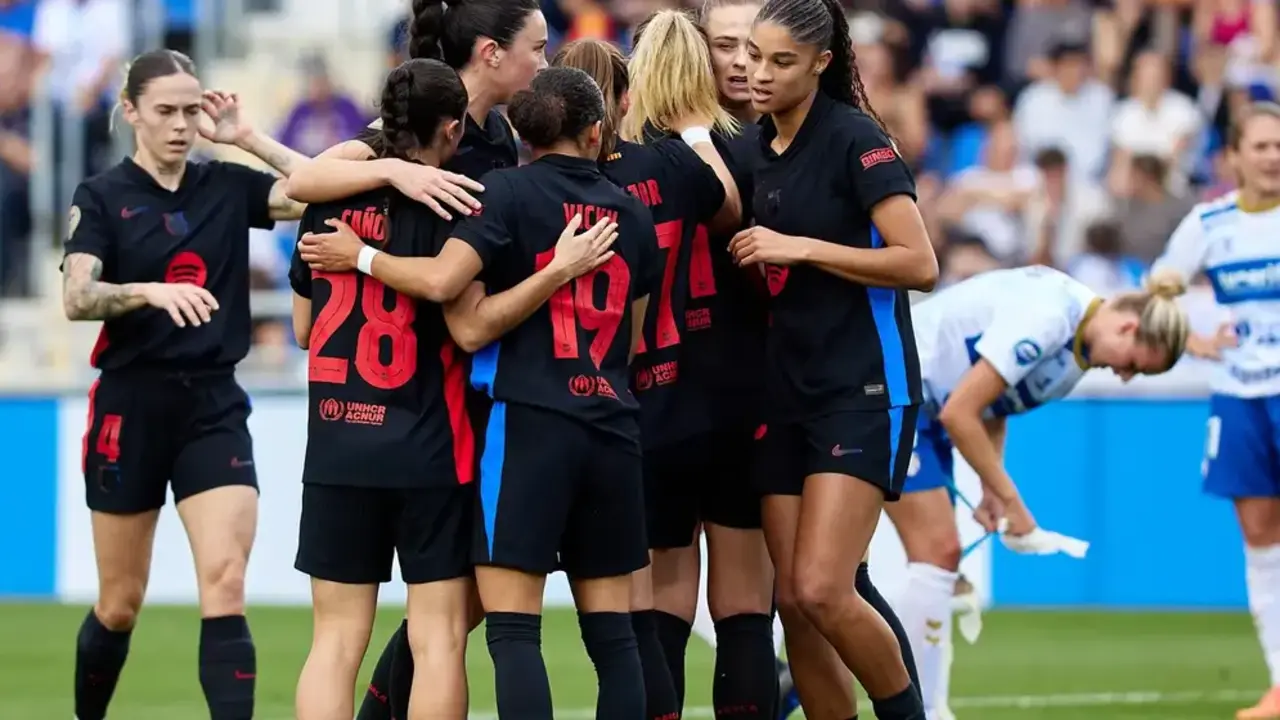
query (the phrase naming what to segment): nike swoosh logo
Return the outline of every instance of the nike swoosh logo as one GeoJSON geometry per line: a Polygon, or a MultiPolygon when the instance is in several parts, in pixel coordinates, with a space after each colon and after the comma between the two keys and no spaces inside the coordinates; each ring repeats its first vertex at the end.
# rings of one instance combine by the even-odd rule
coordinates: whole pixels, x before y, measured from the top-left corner
{"type": "Polygon", "coordinates": [[[131,219],[146,211],[148,207],[142,207],[130,209],[131,208],[123,208],[121,211],[121,217],[124,219],[131,219]]]}
{"type": "Polygon", "coordinates": [[[836,457],[840,457],[848,455],[860,454],[863,450],[855,448],[841,448],[838,444],[832,448],[831,454],[836,457]]]}

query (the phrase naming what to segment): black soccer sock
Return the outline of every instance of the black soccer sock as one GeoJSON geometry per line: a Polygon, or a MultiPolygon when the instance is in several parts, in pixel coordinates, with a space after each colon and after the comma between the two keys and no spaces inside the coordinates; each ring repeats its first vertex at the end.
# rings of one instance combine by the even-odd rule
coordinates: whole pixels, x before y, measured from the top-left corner
{"type": "Polygon", "coordinates": [[[391,641],[392,659],[388,688],[388,701],[392,720],[405,720],[408,716],[415,669],[413,653],[409,640],[406,619],[391,641]]]}
{"type": "Polygon", "coordinates": [[[888,624],[899,644],[904,664],[917,694],[920,694],[920,682],[913,654],[908,637],[898,617],[890,605],[881,595],[871,580],[866,562],[859,564],[855,577],[855,589],[859,596],[874,608],[888,624]]]}
{"type": "Polygon", "coordinates": [[[879,720],[925,720],[926,716],[923,707],[920,695],[915,686],[909,686],[893,697],[877,700],[872,698],[872,704],[875,717],[879,720]]]}
{"type": "Polygon", "coordinates": [[[541,616],[530,613],[487,613],[485,622],[487,644],[494,666],[498,716],[503,719],[534,720],[553,720],[553,707],[549,680],[541,649],[541,616]]]}
{"type": "Polygon", "coordinates": [[[253,717],[256,670],[256,654],[248,624],[243,614],[202,619],[199,645],[199,677],[212,720],[249,720],[253,717]]]}
{"type": "Polygon", "coordinates": [[[82,623],[77,639],[75,670],[75,713],[78,720],[103,720],[128,654],[132,630],[114,631],[105,628],[91,609],[82,623]]]}
{"type": "Polygon", "coordinates": [[[717,641],[713,687],[713,701],[714,713],[717,718],[734,718],[744,720],[775,720],[778,691],[777,661],[773,645],[771,618],[764,614],[738,614],[716,621],[715,628],[717,641]]]}
{"type": "Polygon", "coordinates": [[[652,610],[636,611],[631,614],[631,621],[637,644],[644,680],[646,716],[649,720],[669,720],[680,717],[681,709],[668,662],[658,634],[656,620],[657,611],[652,610]]]}
{"type": "Polygon", "coordinates": [[[369,685],[355,720],[389,720],[393,717],[389,699],[393,662],[398,643],[403,638],[407,638],[407,620],[402,622],[396,632],[392,635],[380,656],[370,679],[369,685]]]}
{"type": "Polygon", "coordinates": [[[679,617],[662,611],[655,611],[654,618],[658,639],[661,644],[675,689],[678,706],[682,711],[685,699],[686,673],[686,652],[691,633],[691,624],[679,617]]]}
{"type": "Polygon", "coordinates": [[[656,716],[645,712],[645,680],[630,613],[599,612],[579,614],[579,623],[585,648],[594,665],[598,679],[597,720],[651,720],[656,716]]]}

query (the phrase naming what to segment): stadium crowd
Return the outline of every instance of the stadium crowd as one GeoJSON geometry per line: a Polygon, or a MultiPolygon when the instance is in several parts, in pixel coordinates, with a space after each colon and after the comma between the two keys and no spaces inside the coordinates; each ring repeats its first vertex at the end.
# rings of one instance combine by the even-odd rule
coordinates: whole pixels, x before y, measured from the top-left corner
{"type": "MultiPolygon", "coordinates": [[[[1056,265],[1103,293],[1134,287],[1191,203],[1231,186],[1221,166],[1223,132],[1234,110],[1247,100],[1274,97],[1275,8],[1269,0],[852,0],[846,3],[861,72],[870,96],[918,176],[921,200],[943,268],[944,285],[988,268],[1037,262],[1056,265]]],[[[61,142],[59,149],[82,147],[86,174],[104,169],[114,158],[108,124],[121,63],[131,48],[121,0],[0,0],[0,292],[12,296],[30,292],[28,251],[36,242],[30,220],[32,140],[28,119],[33,88],[46,81],[56,108],[78,107],[84,114],[84,143],[61,142]]],[[[375,112],[331,86],[323,60],[311,57],[301,64],[309,92],[278,125],[277,138],[308,156],[354,134],[375,112]]],[[[661,0],[542,0],[553,45],[583,37],[602,37],[627,46],[632,25],[665,2],[661,0]]],[[[282,242],[257,242],[258,288],[284,288],[291,227],[285,227],[282,242]]],[[[166,38],[179,49],[190,43],[190,2],[170,2],[166,38]]],[[[408,21],[388,23],[387,62],[392,68],[404,55],[408,21]]],[[[286,337],[268,327],[258,339],[283,345],[286,337]]]]}

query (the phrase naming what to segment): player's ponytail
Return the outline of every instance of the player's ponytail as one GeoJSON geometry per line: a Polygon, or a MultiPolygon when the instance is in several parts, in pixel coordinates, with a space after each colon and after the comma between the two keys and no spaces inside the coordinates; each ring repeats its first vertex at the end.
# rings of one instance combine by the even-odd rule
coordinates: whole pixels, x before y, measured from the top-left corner
{"type": "Polygon", "coordinates": [[[639,30],[629,65],[630,87],[630,108],[622,123],[621,131],[624,138],[642,143],[646,124],[669,132],[680,119],[688,117],[704,117],[710,119],[717,130],[727,134],[735,134],[739,128],[737,121],[720,105],[708,47],[701,29],[687,13],[677,10],[661,10],[649,17],[639,30]]]}
{"type": "Polygon", "coordinates": [[[543,71],[535,77],[529,89],[515,93],[508,107],[508,115],[512,125],[521,138],[534,149],[547,149],[561,140],[577,140],[588,128],[605,118],[604,101],[598,86],[588,74],[576,68],[554,67],[543,71]]]}
{"type": "Polygon", "coordinates": [[[426,59],[443,60],[440,44],[445,10],[444,5],[440,0],[412,0],[412,18],[410,26],[408,49],[410,59],[426,59]]]}
{"type": "Polygon", "coordinates": [[[1175,273],[1163,272],[1148,278],[1145,290],[1121,294],[1112,300],[1111,304],[1116,310],[1132,312],[1138,317],[1137,341],[1163,353],[1167,359],[1166,370],[1172,367],[1180,358],[1185,349],[1190,330],[1190,323],[1187,315],[1176,299],[1186,291],[1185,281],[1175,273]]]}
{"type": "Polygon", "coordinates": [[[623,100],[629,89],[627,61],[615,45],[596,39],[579,39],[563,45],[551,61],[551,67],[575,68],[585,72],[595,81],[602,94],[605,108],[602,132],[601,160],[613,152],[622,118],[623,100]]]}
{"type": "Polygon", "coordinates": [[[413,151],[431,146],[441,124],[450,120],[461,120],[465,115],[468,99],[466,90],[456,72],[438,60],[415,59],[407,61],[390,72],[384,85],[380,102],[381,122],[379,140],[373,149],[379,156],[409,159],[413,151]]]}

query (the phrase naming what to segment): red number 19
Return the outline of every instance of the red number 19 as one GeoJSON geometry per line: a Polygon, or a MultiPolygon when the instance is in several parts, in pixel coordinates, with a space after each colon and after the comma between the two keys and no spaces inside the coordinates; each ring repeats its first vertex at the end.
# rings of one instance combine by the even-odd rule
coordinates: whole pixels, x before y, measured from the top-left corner
{"type": "MultiPolygon", "coordinates": [[[[554,357],[561,359],[574,359],[579,357],[578,326],[594,334],[588,350],[592,362],[599,369],[617,334],[629,300],[630,270],[622,259],[616,255],[602,266],[557,289],[548,302],[552,325],[554,357]],[[595,280],[602,274],[607,282],[604,307],[597,307],[595,303],[595,280]]],[[[536,270],[544,269],[555,256],[553,248],[535,256],[536,270]]]]}
{"type": "MultiPolygon", "coordinates": [[[[660,249],[666,251],[664,272],[659,296],[657,300],[655,343],[658,348],[665,348],[680,343],[680,335],[673,309],[672,298],[683,233],[683,221],[675,220],[654,225],[660,249]]],[[[691,298],[700,298],[716,295],[716,287],[707,231],[704,225],[697,225],[691,246],[689,274],[691,298]]],[[[642,336],[638,354],[646,351],[646,344],[642,336]]]]}

